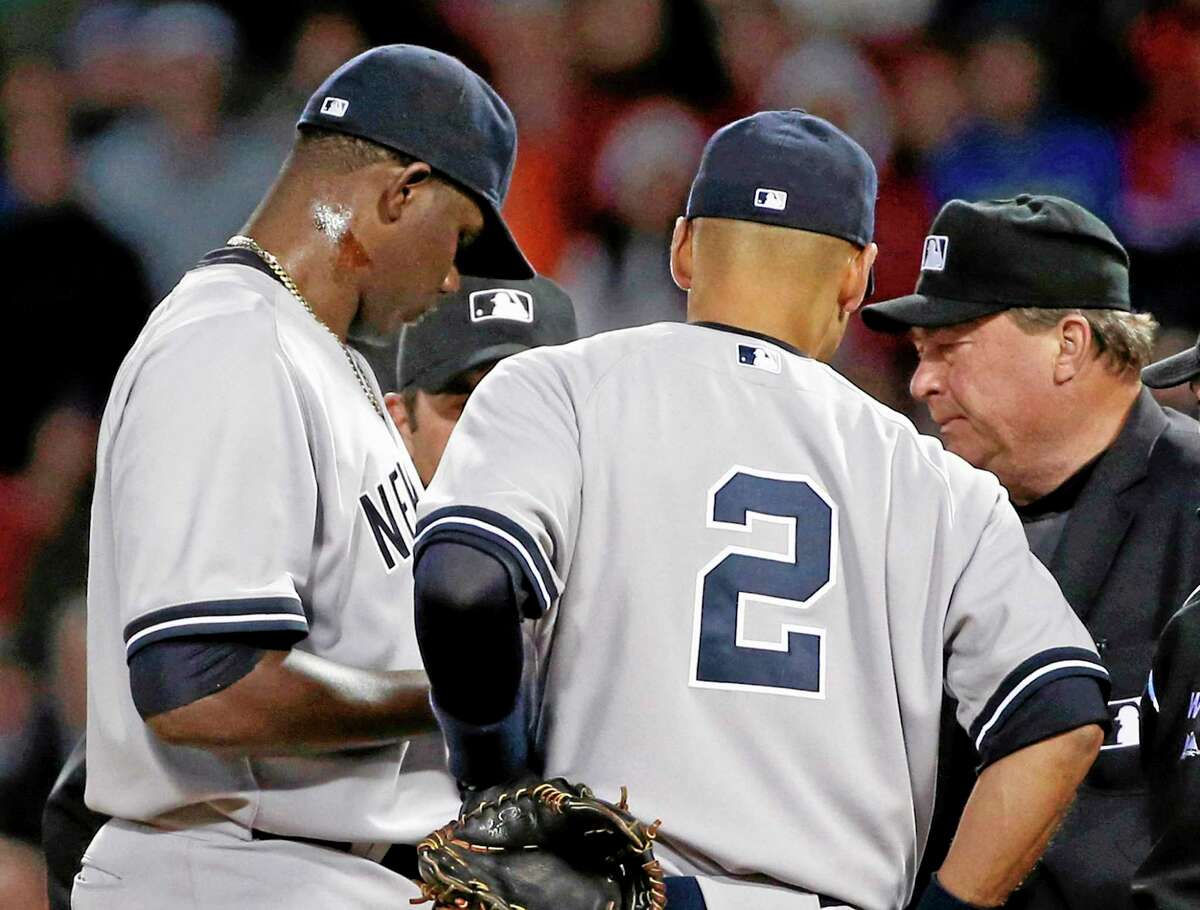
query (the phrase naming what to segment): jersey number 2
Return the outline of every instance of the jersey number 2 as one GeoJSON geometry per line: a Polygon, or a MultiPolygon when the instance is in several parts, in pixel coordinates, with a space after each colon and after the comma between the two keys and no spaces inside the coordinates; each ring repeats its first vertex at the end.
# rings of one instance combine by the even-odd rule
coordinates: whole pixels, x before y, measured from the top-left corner
{"type": "Polygon", "coordinates": [[[783,525],[788,539],[785,553],[729,545],[698,573],[690,684],[697,687],[753,691],[813,698],[825,698],[825,629],[807,623],[804,612],[835,584],[837,508],[807,476],[774,474],[735,466],[709,490],[706,518],[710,528],[750,533],[759,522],[783,525]]]}

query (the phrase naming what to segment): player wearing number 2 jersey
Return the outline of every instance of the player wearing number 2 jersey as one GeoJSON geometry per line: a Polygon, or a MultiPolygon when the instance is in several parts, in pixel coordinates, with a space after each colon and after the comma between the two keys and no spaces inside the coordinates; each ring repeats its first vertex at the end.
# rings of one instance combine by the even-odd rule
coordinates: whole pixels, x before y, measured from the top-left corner
{"type": "Polygon", "coordinates": [[[672,245],[672,273],[689,292],[689,324],[634,328],[508,359],[478,386],[422,504],[415,550],[418,634],[454,771],[466,785],[487,785],[530,764],[608,792],[628,783],[640,814],[664,819],[659,855],[671,873],[671,908],[900,907],[908,901],[931,819],[942,688],[954,694],[985,768],[953,852],[925,900],[931,908],[1000,903],[1036,857],[1099,746],[1105,673],[1083,628],[1029,547],[996,478],[972,468],[824,366],[870,283],[875,173],[863,150],[823,120],[795,111],[763,113],[728,126],[711,140],[672,245]],[[525,616],[525,659],[516,629],[525,616]]]}

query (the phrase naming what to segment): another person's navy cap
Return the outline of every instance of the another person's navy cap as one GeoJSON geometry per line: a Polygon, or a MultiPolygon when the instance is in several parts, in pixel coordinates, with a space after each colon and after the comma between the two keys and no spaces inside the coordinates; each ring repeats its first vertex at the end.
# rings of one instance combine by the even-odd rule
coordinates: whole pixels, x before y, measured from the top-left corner
{"type": "Polygon", "coordinates": [[[734,122],[717,131],[708,141],[687,202],[687,218],[709,217],[742,220],[809,231],[841,238],[861,248],[873,242],[877,173],[869,156],[855,141],[829,122],[800,110],[761,112],[734,122]]]}
{"type": "Polygon", "coordinates": [[[416,324],[406,326],[401,337],[397,373],[397,387],[439,392],[461,374],[531,348],[570,342],[578,337],[574,306],[565,291],[547,278],[536,276],[529,280],[507,280],[462,276],[460,291],[447,295],[416,324]]]}
{"type": "Polygon", "coordinates": [[[509,108],[491,86],[456,58],[424,47],[398,44],[372,48],[346,62],[327,78],[308,101],[297,125],[317,127],[363,138],[423,161],[468,192],[480,206],[486,223],[481,236],[459,255],[459,271],[509,278],[530,278],[534,273],[499,213],[509,187],[516,154],[516,125],[509,108]]]}
{"type": "Polygon", "coordinates": [[[1144,384],[1150,388],[1163,389],[1200,379],[1200,337],[1195,346],[1151,364],[1142,370],[1141,377],[1144,384]]]}
{"type": "Polygon", "coordinates": [[[1014,199],[972,202],[949,200],[936,216],[922,247],[921,271],[914,294],[869,305],[861,311],[866,326],[879,332],[902,333],[915,326],[933,328],[966,322],[1014,308],[1071,309],[1108,309],[1131,311],[1127,253],[1105,223],[1079,205],[1062,197],[1022,194],[1014,199]]]}

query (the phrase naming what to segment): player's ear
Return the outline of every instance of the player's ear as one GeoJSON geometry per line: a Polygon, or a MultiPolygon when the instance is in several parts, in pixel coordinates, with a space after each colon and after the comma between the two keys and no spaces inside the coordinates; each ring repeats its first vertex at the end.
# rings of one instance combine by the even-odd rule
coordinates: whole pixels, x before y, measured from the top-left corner
{"type": "Polygon", "coordinates": [[[384,404],[386,409],[407,447],[411,448],[412,427],[409,419],[408,410],[401,394],[394,392],[389,392],[384,395],[384,404]]]}
{"type": "Polygon", "coordinates": [[[692,272],[692,235],[691,222],[683,216],[676,219],[671,241],[670,254],[670,271],[675,284],[683,291],[691,290],[692,272]]]}
{"type": "Polygon", "coordinates": [[[870,278],[871,270],[878,254],[878,246],[870,242],[867,246],[857,251],[851,258],[844,273],[839,293],[838,302],[839,307],[847,316],[858,310],[863,303],[870,278]]]}
{"type": "Polygon", "coordinates": [[[424,162],[418,161],[402,166],[394,165],[388,168],[388,175],[380,201],[381,215],[385,222],[391,222],[399,219],[404,206],[411,200],[417,188],[430,182],[433,175],[430,165],[424,162]]]}

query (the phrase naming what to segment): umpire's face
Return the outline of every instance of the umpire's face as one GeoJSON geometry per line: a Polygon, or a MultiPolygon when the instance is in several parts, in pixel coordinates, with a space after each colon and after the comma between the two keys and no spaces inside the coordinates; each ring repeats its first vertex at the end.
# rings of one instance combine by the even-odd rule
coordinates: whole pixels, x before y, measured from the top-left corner
{"type": "Polygon", "coordinates": [[[443,455],[453,430],[461,417],[469,395],[491,368],[490,364],[469,371],[457,377],[442,390],[433,392],[414,388],[405,393],[387,393],[385,403],[394,422],[404,441],[423,484],[428,487],[443,455]]]}
{"type": "Polygon", "coordinates": [[[915,328],[910,332],[920,361],[909,385],[912,395],[926,404],[947,448],[977,467],[993,471],[1002,481],[1021,476],[1022,460],[1057,440],[1063,430],[1055,394],[1058,344],[1056,333],[1032,334],[1022,331],[1008,314],[1002,313],[969,322],[935,329],[915,328]]]}

